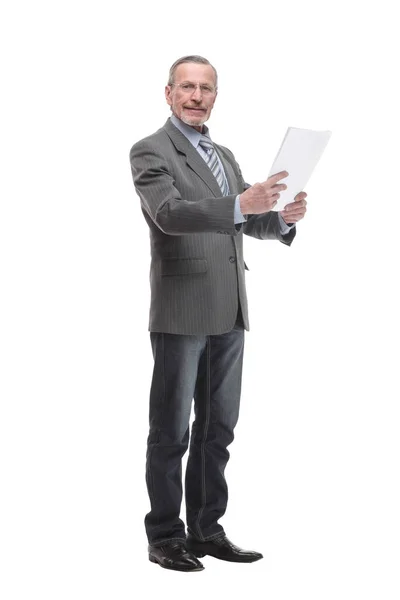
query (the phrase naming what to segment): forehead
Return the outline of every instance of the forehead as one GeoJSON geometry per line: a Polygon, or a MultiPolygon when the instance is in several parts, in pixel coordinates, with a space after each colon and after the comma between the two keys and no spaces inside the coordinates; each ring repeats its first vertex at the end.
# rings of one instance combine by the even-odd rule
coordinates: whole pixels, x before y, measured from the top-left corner
{"type": "Polygon", "coordinates": [[[209,65],[194,63],[183,63],[178,66],[175,72],[175,82],[178,83],[184,81],[189,81],[209,83],[215,84],[215,76],[213,68],[209,65]]]}

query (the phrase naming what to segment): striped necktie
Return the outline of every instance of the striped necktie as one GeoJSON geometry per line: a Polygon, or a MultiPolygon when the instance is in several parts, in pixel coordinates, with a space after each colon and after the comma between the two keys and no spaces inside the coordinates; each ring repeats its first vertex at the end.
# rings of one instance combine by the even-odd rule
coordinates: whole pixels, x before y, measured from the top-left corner
{"type": "Polygon", "coordinates": [[[220,166],[215,149],[210,139],[205,136],[201,136],[199,143],[200,146],[205,150],[207,155],[205,161],[209,167],[217,181],[222,192],[224,196],[229,194],[229,187],[225,176],[220,166]]]}

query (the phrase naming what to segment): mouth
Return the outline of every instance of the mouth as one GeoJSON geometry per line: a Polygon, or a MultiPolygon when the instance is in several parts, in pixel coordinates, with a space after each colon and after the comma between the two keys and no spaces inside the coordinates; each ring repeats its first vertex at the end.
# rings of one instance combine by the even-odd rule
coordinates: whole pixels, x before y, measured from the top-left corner
{"type": "Polygon", "coordinates": [[[206,112],[206,110],[201,108],[195,107],[184,107],[185,110],[189,110],[193,112],[199,112],[197,113],[206,112]]]}

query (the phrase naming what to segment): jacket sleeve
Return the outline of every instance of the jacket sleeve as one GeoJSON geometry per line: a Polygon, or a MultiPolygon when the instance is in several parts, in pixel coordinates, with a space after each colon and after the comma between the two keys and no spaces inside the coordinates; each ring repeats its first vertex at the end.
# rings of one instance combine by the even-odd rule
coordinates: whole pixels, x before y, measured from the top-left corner
{"type": "MultiPolygon", "coordinates": [[[[247,220],[238,226],[243,228],[243,233],[257,239],[263,240],[274,239],[290,246],[296,234],[296,227],[292,228],[286,235],[282,234],[279,222],[278,212],[274,211],[258,214],[250,214],[244,215],[247,220]]],[[[238,178],[240,187],[244,191],[248,189],[251,185],[245,182],[239,165],[236,161],[232,152],[228,148],[223,148],[229,155],[231,164],[238,178]]]]}
{"type": "Polygon", "coordinates": [[[141,202],[142,210],[146,212],[157,227],[166,234],[173,235],[182,235],[196,233],[216,233],[238,235],[234,222],[234,209],[236,194],[219,198],[213,197],[197,198],[195,190],[190,198],[183,197],[175,185],[173,171],[162,151],[154,142],[145,139],[134,145],[130,152],[130,160],[134,185],[141,202]]]}
{"type": "Polygon", "coordinates": [[[248,219],[243,225],[243,233],[252,237],[262,240],[275,239],[285,244],[290,246],[296,234],[296,227],[292,228],[286,235],[282,234],[277,211],[271,211],[270,212],[258,214],[251,214],[247,215],[248,219]]]}

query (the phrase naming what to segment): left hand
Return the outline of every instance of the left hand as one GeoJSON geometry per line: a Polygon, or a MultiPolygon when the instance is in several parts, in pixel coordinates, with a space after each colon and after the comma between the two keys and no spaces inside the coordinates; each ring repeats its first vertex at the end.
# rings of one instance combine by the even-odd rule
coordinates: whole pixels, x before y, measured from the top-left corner
{"type": "Polygon", "coordinates": [[[307,203],[305,199],[307,195],[305,192],[299,192],[295,197],[294,202],[290,203],[285,206],[283,211],[280,211],[281,216],[287,224],[292,223],[296,223],[304,217],[307,209],[306,208],[307,203]]]}

